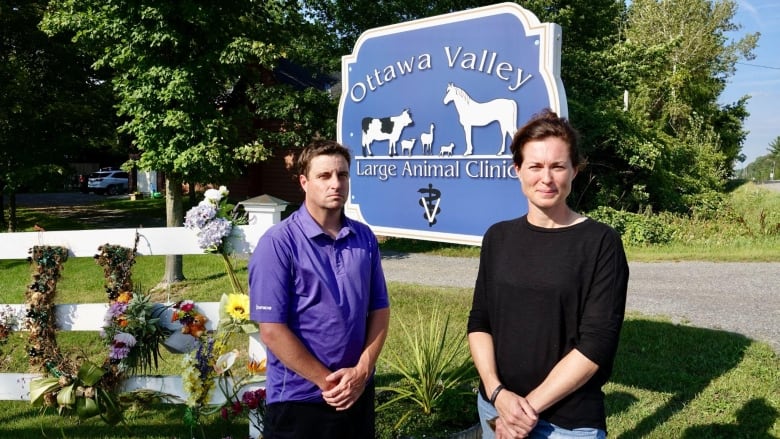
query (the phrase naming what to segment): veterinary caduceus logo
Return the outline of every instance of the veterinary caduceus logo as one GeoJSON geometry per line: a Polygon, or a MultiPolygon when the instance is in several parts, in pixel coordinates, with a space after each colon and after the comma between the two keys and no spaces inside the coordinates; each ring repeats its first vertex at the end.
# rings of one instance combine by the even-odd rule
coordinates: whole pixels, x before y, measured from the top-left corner
{"type": "Polygon", "coordinates": [[[429,227],[432,227],[437,221],[435,216],[442,211],[439,207],[441,200],[441,191],[434,188],[430,182],[427,188],[421,188],[417,191],[423,195],[419,198],[419,203],[424,209],[423,217],[428,223],[429,227]]]}

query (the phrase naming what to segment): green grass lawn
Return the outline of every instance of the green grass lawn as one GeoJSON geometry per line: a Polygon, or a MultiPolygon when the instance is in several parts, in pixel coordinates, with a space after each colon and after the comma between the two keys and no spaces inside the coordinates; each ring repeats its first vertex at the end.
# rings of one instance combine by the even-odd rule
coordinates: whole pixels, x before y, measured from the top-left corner
{"type": "MultiPolygon", "coordinates": [[[[610,436],[620,438],[767,438],[780,436],[778,413],[780,409],[780,360],[769,346],[729,332],[697,328],[649,316],[630,314],[626,320],[612,380],[605,388],[610,436]]],[[[192,437],[182,420],[182,406],[156,406],[154,410],[137,412],[122,428],[108,428],[95,418],[78,424],[72,419],[64,419],[51,413],[43,414],[25,402],[0,402],[0,437],[32,438],[49,437],[92,438],[128,438],[132,437],[173,438],[192,437]]],[[[446,307],[452,318],[454,335],[463,336],[470,301],[470,289],[438,288],[415,285],[390,283],[393,316],[386,351],[405,351],[398,322],[415,313],[417,308],[446,307]]],[[[98,358],[103,354],[95,334],[61,334],[60,344],[84,352],[83,346],[92,346],[86,353],[98,358]]],[[[213,416],[206,432],[209,438],[229,433],[242,438],[248,427],[241,423],[229,426],[213,416]]],[[[396,422],[397,411],[378,415],[380,433],[396,422]]],[[[385,384],[397,380],[380,358],[378,380],[385,384]]],[[[176,373],[176,356],[167,355],[160,373],[176,373]]],[[[15,357],[23,342],[22,334],[14,334],[15,340],[8,346],[15,357]]],[[[413,424],[403,426],[405,432],[423,425],[426,420],[413,418],[413,424]]],[[[218,278],[221,267],[215,264],[213,275],[218,278]]],[[[24,368],[24,356],[15,366],[24,368]]]]}

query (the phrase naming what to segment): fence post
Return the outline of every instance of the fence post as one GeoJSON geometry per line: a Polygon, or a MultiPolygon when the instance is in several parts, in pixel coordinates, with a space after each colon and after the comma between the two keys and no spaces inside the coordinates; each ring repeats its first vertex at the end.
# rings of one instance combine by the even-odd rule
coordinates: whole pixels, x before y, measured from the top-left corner
{"type": "Polygon", "coordinates": [[[244,208],[248,216],[248,224],[253,227],[261,227],[263,231],[275,224],[279,223],[281,219],[281,213],[287,208],[288,202],[265,194],[239,202],[244,208]]]}

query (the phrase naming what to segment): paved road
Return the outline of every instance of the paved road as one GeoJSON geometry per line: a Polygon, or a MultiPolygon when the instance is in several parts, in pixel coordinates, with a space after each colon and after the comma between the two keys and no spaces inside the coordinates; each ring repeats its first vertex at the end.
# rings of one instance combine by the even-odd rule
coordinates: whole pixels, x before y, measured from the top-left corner
{"type": "MultiPolygon", "coordinates": [[[[682,323],[700,327],[734,332],[769,343],[776,351],[780,353],[780,263],[721,263],[699,262],[662,262],[658,263],[631,263],[627,303],[627,309],[647,315],[666,316],[676,323],[682,323]]],[[[382,263],[388,281],[408,282],[429,285],[473,288],[478,266],[478,259],[444,257],[416,254],[386,254],[382,263]]]]}
{"type": "Polygon", "coordinates": [[[780,191],[780,181],[776,180],[770,182],[768,182],[761,185],[758,187],[763,187],[772,190],[776,191],[780,191]]]}

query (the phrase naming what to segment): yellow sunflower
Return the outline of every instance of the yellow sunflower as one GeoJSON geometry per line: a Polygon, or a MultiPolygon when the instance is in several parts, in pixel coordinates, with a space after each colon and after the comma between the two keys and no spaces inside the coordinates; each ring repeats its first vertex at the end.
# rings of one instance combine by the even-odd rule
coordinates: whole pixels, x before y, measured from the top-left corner
{"type": "Polygon", "coordinates": [[[229,294],[227,302],[225,306],[225,311],[233,318],[240,321],[249,320],[249,296],[245,294],[229,294]]]}

